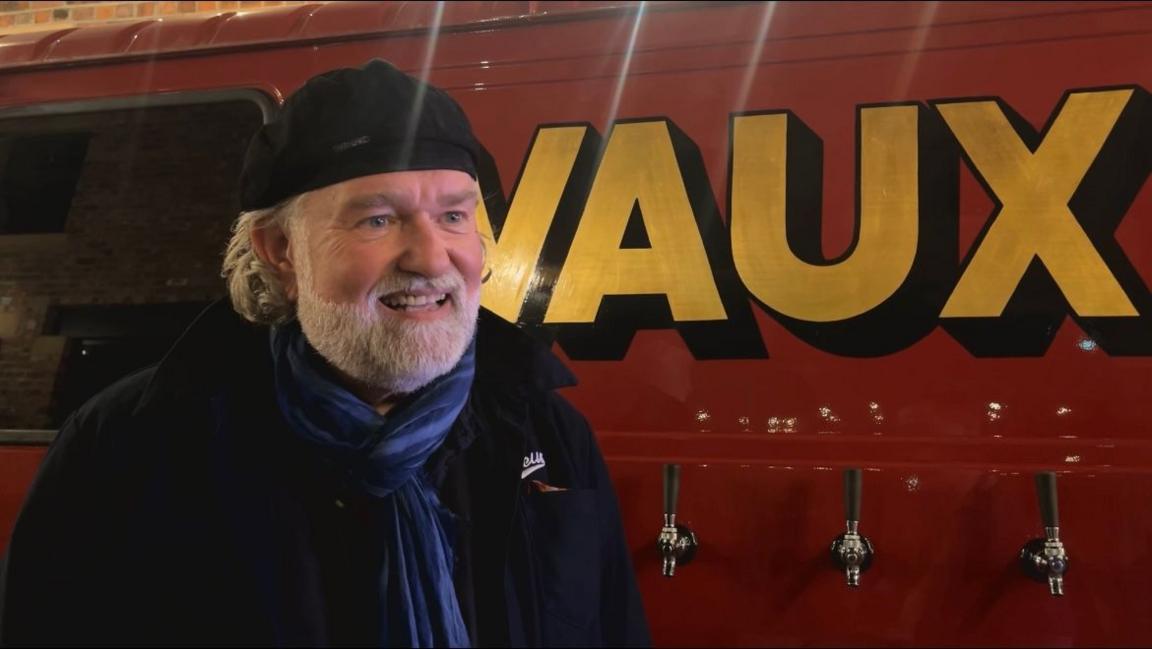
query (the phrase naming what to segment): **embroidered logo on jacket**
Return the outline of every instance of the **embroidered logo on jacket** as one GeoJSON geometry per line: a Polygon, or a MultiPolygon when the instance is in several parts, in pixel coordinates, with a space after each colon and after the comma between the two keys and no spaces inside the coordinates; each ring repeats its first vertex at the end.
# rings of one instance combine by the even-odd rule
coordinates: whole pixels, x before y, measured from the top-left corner
{"type": "Polygon", "coordinates": [[[546,467],[546,463],[542,452],[538,451],[533,451],[524,457],[521,478],[523,479],[542,468],[546,467]]]}

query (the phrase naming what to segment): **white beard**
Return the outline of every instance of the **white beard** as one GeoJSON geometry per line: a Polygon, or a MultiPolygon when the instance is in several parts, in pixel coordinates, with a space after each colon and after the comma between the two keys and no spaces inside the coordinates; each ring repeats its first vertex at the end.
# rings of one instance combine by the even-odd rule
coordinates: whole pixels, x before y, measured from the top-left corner
{"type": "Polygon", "coordinates": [[[366,301],[353,303],[336,303],[325,300],[315,293],[310,270],[306,261],[299,269],[297,315],[307,340],[331,365],[356,381],[389,394],[406,394],[416,391],[449,371],[459,362],[475,334],[479,305],[479,295],[470,293],[462,276],[455,270],[443,276],[430,279],[408,273],[397,273],[384,278],[366,301]],[[450,316],[428,322],[404,319],[400,314],[393,318],[383,315],[379,297],[398,291],[429,289],[449,294],[450,316]]]}

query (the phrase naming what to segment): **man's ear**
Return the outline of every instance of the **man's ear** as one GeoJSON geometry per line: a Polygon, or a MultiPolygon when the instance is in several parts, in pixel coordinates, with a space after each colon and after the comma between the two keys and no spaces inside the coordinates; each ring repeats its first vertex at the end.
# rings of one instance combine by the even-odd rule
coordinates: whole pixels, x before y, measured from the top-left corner
{"type": "Polygon", "coordinates": [[[251,231],[251,237],[253,249],[262,262],[276,273],[282,284],[287,298],[295,302],[298,297],[296,268],[293,259],[294,253],[289,232],[278,223],[273,222],[262,228],[256,228],[251,231]]]}

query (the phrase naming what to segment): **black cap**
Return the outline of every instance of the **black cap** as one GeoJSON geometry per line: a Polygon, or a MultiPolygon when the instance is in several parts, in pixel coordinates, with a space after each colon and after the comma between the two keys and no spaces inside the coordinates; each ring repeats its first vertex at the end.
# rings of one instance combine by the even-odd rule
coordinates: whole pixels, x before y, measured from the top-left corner
{"type": "Polygon", "coordinates": [[[476,154],[478,146],[463,110],[447,93],[403,72],[384,60],[375,59],[358,68],[337,69],[314,77],[287,99],[278,115],[260,129],[249,144],[241,176],[241,209],[245,211],[271,207],[295,195],[362,176],[398,171],[442,169],[460,170],[476,177],[476,154]]]}

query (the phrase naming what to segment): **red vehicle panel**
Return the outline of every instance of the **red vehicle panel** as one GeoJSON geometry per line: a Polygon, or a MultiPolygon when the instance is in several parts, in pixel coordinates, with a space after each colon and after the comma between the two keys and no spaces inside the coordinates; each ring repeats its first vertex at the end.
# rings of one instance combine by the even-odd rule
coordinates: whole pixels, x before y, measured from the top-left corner
{"type": "MultiPolygon", "coordinates": [[[[499,172],[483,178],[494,239],[494,274],[484,304],[529,328],[549,329],[581,384],[566,394],[592,421],[613,474],[655,639],[661,645],[1143,645],[1152,642],[1152,598],[1141,567],[1152,541],[1152,436],[1147,406],[1152,400],[1152,293],[1152,198],[1144,183],[1151,165],[1152,3],[554,3],[451,4],[437,19],[435,3],[343,3],[167,24],[152,22],[0,38],[0,110],[176,92],[253,89],[278,102],[315,73],[381,56],[414,73],[423,68],[462,103],[499,172]],[[1043,534],[1032,475],[1043,470],[1058,474],[1062,537],[1071,559],[1063,598],[1023,575],[1016,558],[1024,542],[1043,534]],[[845,529],[840,470],[863,468],[862,532],[876,545],[875,562],[853,589],[829,558],[829,544],[845,529]],[[700,538],[696,559],[665,579],[655,545],[662,521],[661,465],[683,466],[679,516],[700,538]]],[[[27,448],[3,452],[5,504],[29,477],[27,448]]]]}

